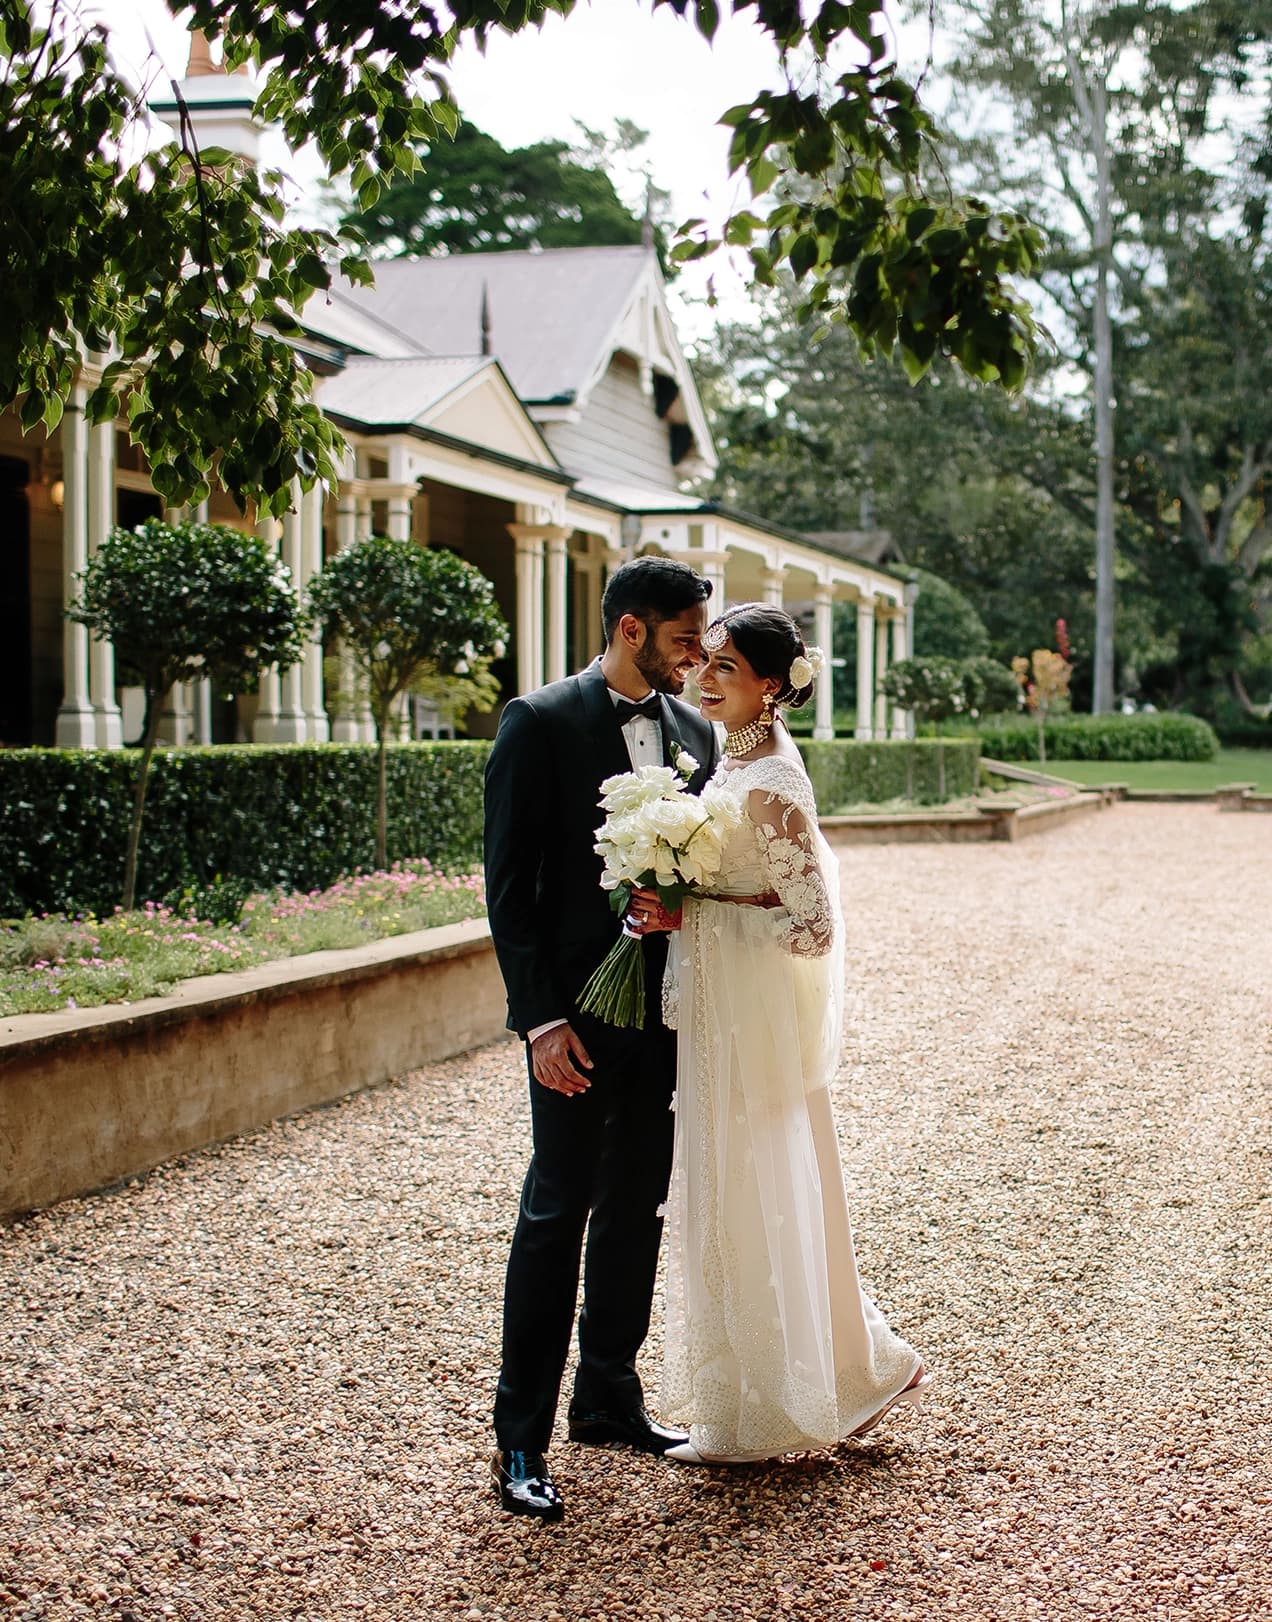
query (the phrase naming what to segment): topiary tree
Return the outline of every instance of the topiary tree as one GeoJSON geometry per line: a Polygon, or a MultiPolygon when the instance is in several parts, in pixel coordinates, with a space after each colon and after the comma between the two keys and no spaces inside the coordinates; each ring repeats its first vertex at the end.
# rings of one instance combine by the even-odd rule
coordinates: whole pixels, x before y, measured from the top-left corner
{"type": "Polygon", "coordinates": [[[989,652],[989,634],[981,615],[967,596],[940,576],[923,569],[916,568],[906,571],[920,589],[914,607],[914,647],[916,657],[940,657],[970,661],[989,652]]]}
{"type": "Polygon", "coordinates": [[[995,714],[1013,712],[1019,708],[1021,701],[1021,690],[1014,672],[987,655],[966,660],[963,665],[967,712],[976,719],[995,714]]]}
{"type": "Polygon", "coordinates": [[[899,661],[888,668],[880,685],[882,692],[900,707],[913,712],[919,722],[932,725],[966,713],[969,709],[963,664],[944,656],[899,661]]]}
{"type": "Polygon", "coordinates": [[[394,704],[422,675],[467,675],[472,661],[493,653],[499,656],[507,629],[497,606],[492,585],[477,569],[446,550],[423,547],[412,541],[370,535],[337,554],[309,584],[309,607],[326,634],[341,637],[358,671],[366,678],[378,745],[376,865],[387,866],[387,807],[386,750],[394,704]]]}
{"type": "Polygon", "coordinates": [[[145,690],[145,712],[132,820],[125,863],[122,902],[125,911],[133,908],[145,797],[163,701],[175,683],[209,677],[221,690],[238,693],[256,691],[262,671],[272,666],[284,671],[303,655],[305,628],[287,570],[263,539],[226,526],[149,520],[134,529],[115,528],[99,548],[78,580],[81,590],[67,617],[87,627],[95,638],[112,642],[120,662],[145,690]]]}

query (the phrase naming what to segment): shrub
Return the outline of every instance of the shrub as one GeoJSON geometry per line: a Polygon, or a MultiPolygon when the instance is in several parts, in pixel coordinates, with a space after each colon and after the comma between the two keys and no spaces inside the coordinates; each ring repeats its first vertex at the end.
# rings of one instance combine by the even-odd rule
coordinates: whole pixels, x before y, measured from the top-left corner
{"type": "MultiPolygon", "coordinates": [[[[1219,743],[1212,727],[1198,717],[1175,713],[1158,714],[1073,716],[1048,721],[1045,728],[1046,757],[1051,760],[1135,761],[1140,760],[1211,761],[1218,755],[1219,743]]],[[[1037,761],[1038,757],[1038,730],[1033,722],[982,728],[980,735],[987,756],[1012,761],[1037,761]]]]}
{"type": "Polygon", "coordinates": [[[1021,701],[1021,691],[1016,677],[1008,667],[987,656],[978,656],[964,662],[964,683],[969,713],[978,716],[1013,712],[1019,709],[1021,701]]]}
{"type": "Polygon", "coordinates": [[[976,791],[981,742],[974,739],[862,740],[836,740],[798,741],[822,814],[832,814],[846,805],[904,799],[927,805],[976,791]]]}
{"type": "Polygon", "coordinates": [[[163,699],[175,683],[206,677],[225,693],[256,692],[261,673],[271,665],[282,671],[299,661],[304,651],[304,627],[288,572],[261,538],[226,526],[149,520],[134,529],[115,528],[92,556],[80,581],[80,598],[67,612],[99,639],[112,641],[122,668],[138,677],[146,697],[140,757],[135,757],[134,807],[121,883],[123,908],[133,908],[143,813],[163,699]]]}
{"type": "Polygon", "coordinates": [[[959,661],[944,657],[933,656],[899,661],[888,668],[879,686],[883,694],[904,709],[912,712],[919,724],[938,723],[966,713],[969,709],[965,666],[959,661]]]}
{"type": "MultiPolygon", "coordinates": [[[[172,892],[240,881],[256,889],[325,887],[344,874],[372,867],[375,853],[376,751],[374,745],[221,746],[156,753],[147,808],[148,835],[138,876],[138,899],[159,899],[172,892]]],[[[0,750],[0,918],[53,911],[107,913],[119,897],[138,751],[60,751],[0,750]]],[[[442,867],[469,867],[481,859],[483,771],[490,744],[468,741],[392,745],[387,753],[389,859],[423,856],[442,867]]]]}
{"type": "Polygon", "coordinates": [[[499,612],[491,583],[475,568],[444,548],[421,547],[413,541],[373,535],[356,542],[331,559],[309,585],[309,607],[328,635],[338,634],[366,683],[377,740],[376,862],[381,869],[388,864],[387,751],[392,712],[399,698],[423,675],[468,676],[474,660],[502,655],[507,628],[499,612]]]}
{"type": "Polygon", "coordinates": [[[914,649],[916,658],[941,657],[964,661],[988,654],[989,635],[981,615],[967,596],[943,578],[924,569],[915,568],[905,571],[919,587],[914,607],[914,649]]]}

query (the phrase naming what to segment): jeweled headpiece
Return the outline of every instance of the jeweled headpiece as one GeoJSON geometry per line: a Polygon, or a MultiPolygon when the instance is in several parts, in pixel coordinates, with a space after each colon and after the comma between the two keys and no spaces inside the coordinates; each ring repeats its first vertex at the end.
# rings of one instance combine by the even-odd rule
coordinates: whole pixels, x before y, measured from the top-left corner
{"type": "Polygon", "coordinates": [[[708,628],[701,638],[701,646],[710,653],[718,652],[728,639],[729,634],[726,621],[722,618],[708,628]]]}

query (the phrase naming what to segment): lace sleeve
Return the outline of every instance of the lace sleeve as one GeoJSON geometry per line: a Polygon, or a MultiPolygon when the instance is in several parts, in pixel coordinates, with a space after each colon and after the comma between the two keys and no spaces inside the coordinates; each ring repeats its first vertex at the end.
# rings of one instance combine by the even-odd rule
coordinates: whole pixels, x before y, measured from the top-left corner
{"type": "Polygon", "coordinates": [[[787,914],[779,923],[779,940],[786,950],[796,956],[821,957],[829,953],[833,941],[834,915],[816,850],[813,827],[802,809],[782,794],[757,787],[747,797],[747,813],[755,828],[769,879],[787,914]]]}

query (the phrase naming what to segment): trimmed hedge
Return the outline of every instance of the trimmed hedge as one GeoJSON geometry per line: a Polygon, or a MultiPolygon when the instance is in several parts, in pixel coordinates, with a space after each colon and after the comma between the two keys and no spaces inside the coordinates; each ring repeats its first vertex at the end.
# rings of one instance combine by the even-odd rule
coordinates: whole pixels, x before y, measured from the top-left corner
{"type": "Polygon", "coordinates": [[[977,788],[981,742],[975,738],[906,740],[796,740],[814,787],[819,811],[826,816],[850,804],[904,799],[927,805],[973,793],[977,788]]]}
{"type": "MultiPolygon", "coordinates": [[[[194,747],[156,752],[147,795],[138,879],[138,901],[159,898],[176,888],[232,877],[257,886],[306,890],[327,886],[343,874],[374,865],[377,751],[371,744],[194,747]]],[[[0,918],[49,911],[108,913],[119,902],[138,751],[0,750],[0,918]]],[[[470,867],[481,860],[484,769],[489,742],[463,741],[391,745],[387,756],[389,860],[423,856],[443,867],[470,867]]]]}
{"type": "Polygon", "coordinates": [[[1215,731],[1224,747],[1233,748],[1272,749],[1272,720],[1263,721],[1251,716],[1246,721],[1228,723],[1221,721],[1215,723],[1215,731]]]}
{"type": "MultiPolygon", "coordinates": [[[[1199,717],[1178,713],[1142,715],[1073,716],[1046,723],[1045,732],[1047,763],[1069,760],[1118,761],[1168,760],[1175,761],[1212,761],[1219,753],[1219,741],[1212,727],[1199,717]]],[[[981,730],[980,737],[984,753],[992,759],[1038,763],[1038,729],[1036,723],[1020,722],[981,730]]]]}

